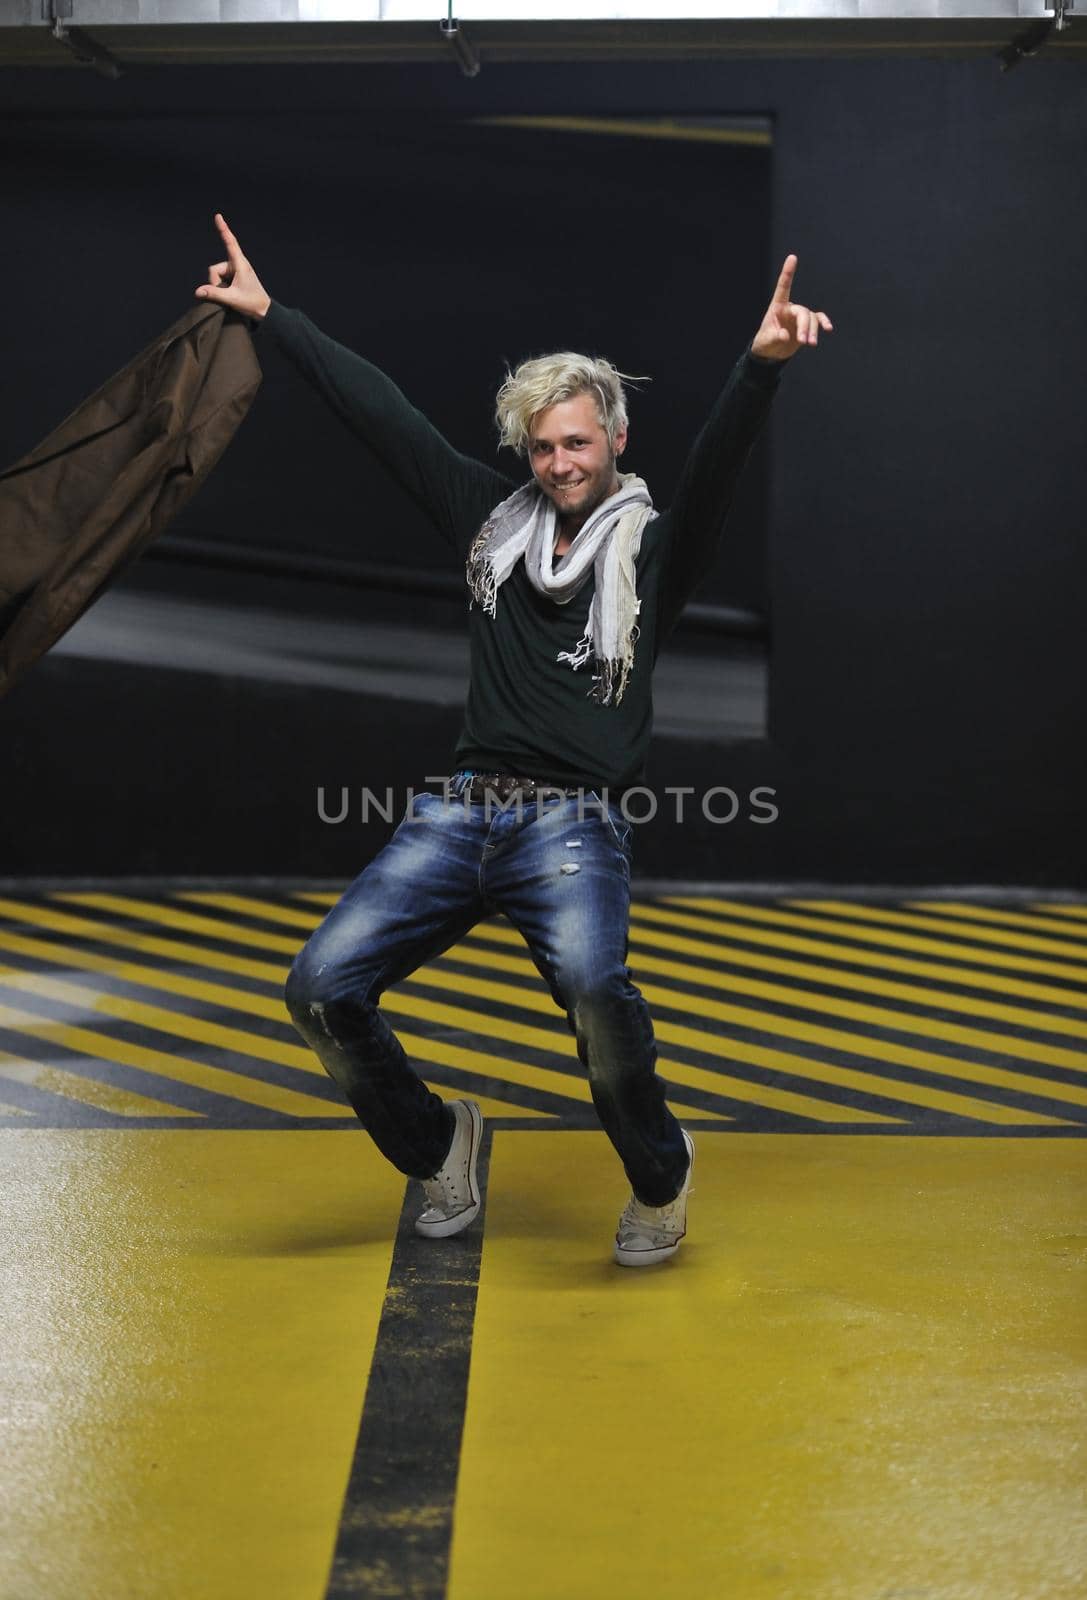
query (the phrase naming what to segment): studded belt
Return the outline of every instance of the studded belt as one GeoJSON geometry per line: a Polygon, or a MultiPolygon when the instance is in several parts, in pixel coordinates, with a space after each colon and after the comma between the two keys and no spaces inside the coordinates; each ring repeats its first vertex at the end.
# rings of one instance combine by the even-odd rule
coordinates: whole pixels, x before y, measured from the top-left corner
{"type": "Polygon", "coordinates": [[[576,795],[584,791],[577,786],[566,787],[525,777],[502,774],[473,773],[466,789],[471,802],[485,804],[489,794],[492,804],[495,800],[504,803],[516,795],[520,796],[521,802],[530,802],[536,799],[538,792],[544,800],[554,799],[559,795],[576,795]]]}

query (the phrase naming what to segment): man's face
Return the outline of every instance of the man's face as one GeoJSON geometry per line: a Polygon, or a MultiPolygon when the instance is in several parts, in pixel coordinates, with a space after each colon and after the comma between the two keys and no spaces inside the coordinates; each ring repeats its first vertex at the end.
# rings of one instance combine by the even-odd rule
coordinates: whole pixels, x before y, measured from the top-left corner
{"type": "Polygon", "coordinates": [[[540,489],[551,499],[561,517],[575,517],[580,525],[618,486],[615,460],[626,444],[626,429],[617,434],[614,450],[599,419],[595,396],[584,393],[539,412],[532,420],[528,448],[530,464],[540,489]]]}

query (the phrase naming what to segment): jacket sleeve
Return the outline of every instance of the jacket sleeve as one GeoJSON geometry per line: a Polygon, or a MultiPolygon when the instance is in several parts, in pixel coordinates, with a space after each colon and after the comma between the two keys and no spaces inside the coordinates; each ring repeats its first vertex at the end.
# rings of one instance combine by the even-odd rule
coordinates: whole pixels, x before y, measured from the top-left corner
{"type": "Polygon", "coordinates": [[[749,345],[737,362],[689,454],[669,514],[671,532],[664,559],[657,632],[658,640],[664,641],[696,586],[710,570],[744,464],[768,414],[787,362],[765,361],[752,355],[749,345]]]}
{"type": "Polygon", "coordinates": [[[456,451],[385,373],[356,353],[321,332],[306,314],[273,301],[262,324],[293,364],[303,373],[345,425],[371,449],[393,478],[423,510],[441,534],[463,558],[488,512],[515,487],[502,473],[456,451]]]}
{"type": "Polygon", "coordinates": [[[0,695],[16,683],[172,520],[204,482],[243,421],[261,384],[261,371],[243,318],[217,305],[198,304],[187,311],[93,393],[29,453],[0,476],[0,695]]]}

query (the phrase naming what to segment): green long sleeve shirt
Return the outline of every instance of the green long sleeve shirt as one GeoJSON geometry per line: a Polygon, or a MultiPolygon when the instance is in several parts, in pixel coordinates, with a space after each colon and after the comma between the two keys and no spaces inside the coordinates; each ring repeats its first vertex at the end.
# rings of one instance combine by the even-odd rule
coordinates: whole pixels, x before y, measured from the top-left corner
{"type": "MultiPolygon", "coordinates": [[[[565,786],[608,787],[614,796],[642,782],[652,726],[652,672],[659,650],[696,585],[708,572],[744,464],[763,423],[786,364],[754,357],[749,346],[738,360],[688,456],[673,503],[645,526],[636,571],[640,607],[633,665],[621,703],[601,706],[590,697],[592,662],[577,671],[556,659],[561,651],[572,651],[584,632],[594,588],[592,573],[572,600],[561,606],[536,592],[521,561],[500,588],[494,618],[465,599],[470,638],[470,678],[463,722],[451,769],[513,774],[565,786]]],[[[472,541],[491,509],[517,486],[501,472],[456,451],[381,370],[321,332],[305,314],[273,301],[262,324],[350,430],[365,442],[464,562],[472,541]]]]}

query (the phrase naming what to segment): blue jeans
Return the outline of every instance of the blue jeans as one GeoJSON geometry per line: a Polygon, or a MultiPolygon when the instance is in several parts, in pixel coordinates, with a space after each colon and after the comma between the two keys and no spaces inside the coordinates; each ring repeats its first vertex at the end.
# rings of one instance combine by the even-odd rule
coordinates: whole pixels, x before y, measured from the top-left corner
{"type": "Polygon", "coordinates": [[[377,1005],[383,991],[456,943],[479,919],[501,910],[524,936],[532,958],[573,1031],[599,1119],[619,1154],[637,1197],[654,1206],[673,1199],[686,1176],[687,1156],[678,1123],[666,1106],[649,1011],[626,966],[630,888],[630,828],[617,805],[604,803],[592,792],[501,809],[459,799],[468,779],[459,773],[450,785],[450,797],[421,793],[385,848],[373,859],[315,931],[292,964],[285,995],[291,1016],[384,1155],[403,1173],[418,1178],[433,1176],[449,1153],[453,1116],[417,1075],[377,1005]]]}

